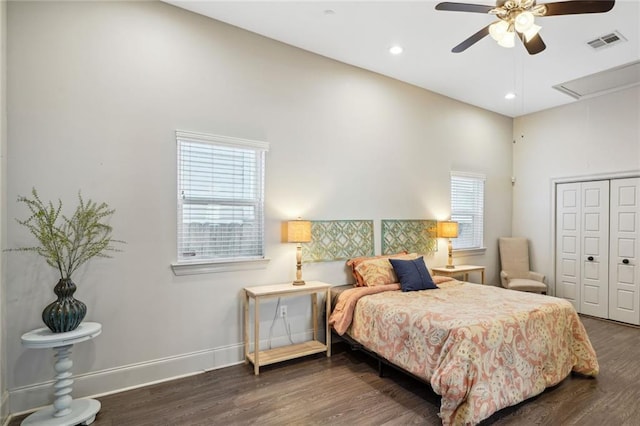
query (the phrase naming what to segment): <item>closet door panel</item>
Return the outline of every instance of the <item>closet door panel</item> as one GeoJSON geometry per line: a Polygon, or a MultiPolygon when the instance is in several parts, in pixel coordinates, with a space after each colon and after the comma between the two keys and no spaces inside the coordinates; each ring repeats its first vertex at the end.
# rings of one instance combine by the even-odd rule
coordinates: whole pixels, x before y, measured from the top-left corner
{"type": "Polygon", "coordinates": [[[574,183],[557,185],[556,192],[556,248],[557,252],[556,269],[556,296],[564,298],[570,301],[578,312],[580,311],[580,240],[579,232],[580,226],[580,184],[574,183]]]}
{"type": "Polygon", "coordinates": [[[608,285],[609,273],[609,181],[581,182],[581,225],[580,229],[581,243],[581,285],[580,312],[585,314],[608,319],[609,301],[609,289],[608,285]]]}
{"type": "Polygon", "coordinates": [[[581,273],[582,277],[580,295],[580,313],[602,318],[608,318],[609,314],[609,180],[602,181],[581,182],[581,209],[582,218],[580,232],[582,240],[581,255],[582,269],[581,273]]]}
{"type": "Polygon", "coordinates": [[[640,178],[611,180],[611,204],[610,209],[611,225],[610,248],[611,246],[609,288],[609,314],[611,319],[625,322],[640,325],[640,272],[638,266],[640,259],[640,178]]]}

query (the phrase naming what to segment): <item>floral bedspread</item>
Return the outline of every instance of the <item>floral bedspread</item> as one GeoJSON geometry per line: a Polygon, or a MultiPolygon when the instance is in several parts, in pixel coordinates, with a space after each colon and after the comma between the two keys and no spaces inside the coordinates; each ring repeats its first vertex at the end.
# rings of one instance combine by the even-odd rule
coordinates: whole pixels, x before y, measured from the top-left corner
{"type": "Polygon", "coordinates": [[[351,337],[379,355],[417,376],[429,381],[434,391],[442,396],[440,416],[444,425],[476,424],[500,409],[513,405],[541,393],[545,388],[559,383],[572,371],[589,376],[598,375],[599,367],[595,352],[574,307],[567,300],[541,295],[455,281],[439,284],[439,289],[413,292],[385,291],[364,296],[355,304],[352,321],[347,332],[351,337]]]}

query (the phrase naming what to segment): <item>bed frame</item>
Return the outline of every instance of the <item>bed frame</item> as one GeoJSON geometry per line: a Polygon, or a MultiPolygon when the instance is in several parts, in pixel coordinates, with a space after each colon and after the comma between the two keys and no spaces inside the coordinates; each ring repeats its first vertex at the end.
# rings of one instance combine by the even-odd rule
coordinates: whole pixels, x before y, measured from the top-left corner
{"type": "Polygon", "coordinates": [[[377,362],[377,368],[379,377],[384,378],[385,367],[390,367],[397,371],[414,379],[428,386],[432,390],[430,383],[408,371],[390,362],[376,353],[368,349],[363,345],[353,339],[345,333],[344,335],[340,336],[332,330],[332,344],[342,341],[346,343],[352,351],[358,351],[365,354],[377,362]]]}

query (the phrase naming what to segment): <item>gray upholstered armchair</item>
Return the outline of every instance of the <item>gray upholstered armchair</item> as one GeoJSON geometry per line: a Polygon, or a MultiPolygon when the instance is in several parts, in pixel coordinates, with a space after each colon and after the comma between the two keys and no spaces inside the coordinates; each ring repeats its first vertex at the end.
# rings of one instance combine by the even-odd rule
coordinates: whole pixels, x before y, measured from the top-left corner
{"type": "Polygon", "coordinates": [[[539,273],[530,271],[529,260],[528,241],[526,238],[508,237],[499,238],[499,248],[501,264],[501,271],[500,275],[502,287],[509,289],[546,294],[547,290],[546,284],[544,284],[545,276],[539,273]]]}

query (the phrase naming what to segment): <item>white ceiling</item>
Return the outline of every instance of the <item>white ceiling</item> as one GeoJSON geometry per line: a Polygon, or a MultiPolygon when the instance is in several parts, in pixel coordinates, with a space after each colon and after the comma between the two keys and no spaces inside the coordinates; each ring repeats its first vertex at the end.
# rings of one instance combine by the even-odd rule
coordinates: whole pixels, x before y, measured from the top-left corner
{"type": "MultiPolygon", "coordinates": [[[[171,4],[318,54],[391,77],[506,116],[514,117],[576,101],[551,87],[557,84],[632,62],[640,60],[640,0],[618,0],[612,10],[606,13],[542,17],[535,20],[542,27],[541,35],[547,46],[542,53],[530,56],[518,40],[514,49],[501,48],[488,36],[462,53],[451,53],[451,48],[495,20],[494,16],[476,13],[435,11],[436,1],[202,1],[167,0],[171,4]],[[588,46],[587,42],[614,31],[620,32],[628,41],[596,50],[588,46]],[[395,44],[401,45],[405,51],[399,56],[389,55],[388,48],[395,44]],[[508,92],[516,92],[517,98],[509,101],[503,97],[508,92]]],[[[493,1],[465,0],[461,2],[494,5],[493,1]]]]}

